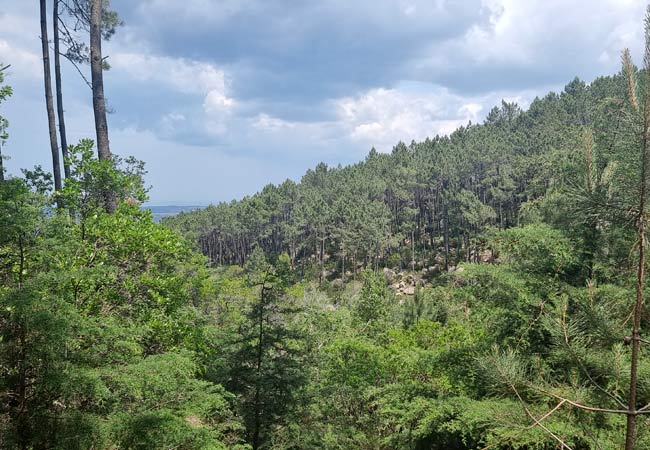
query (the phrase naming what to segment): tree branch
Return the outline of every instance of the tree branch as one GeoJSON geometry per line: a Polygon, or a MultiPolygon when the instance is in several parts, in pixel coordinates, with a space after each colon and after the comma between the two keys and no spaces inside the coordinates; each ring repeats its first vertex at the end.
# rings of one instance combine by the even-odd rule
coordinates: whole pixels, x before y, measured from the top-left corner
{"type": "Polygon", "coordinates": [[[623,408],[626,407],[625,403],[615,395],[608,391],[595,381],[574,350],[571,346],[566,323],[566,302],[563,306],[561,320],[559,324],[562,330],[563,335],[566,347],[577,363],[582,371],[595,387],[610,398],[617,404],[623,408]]]}
{"type": "Polygon", "coordinates": [[[60,55],[66,58],[73,66],[77,71],[87,86],[92,89],[92,85],[91,84],[86,77],[82,72],[75,61],[72,59],[66,54],[64,54],[60,53],[60,55]]]}
{"type": "Polygon", "coordinates": [[[505,380],[516,396],[526,414],[533,422],[528,429],[532,429],[533,427],[538,426],[547,433],[560,444],[562,449],[573,450],[563,440],[544,425],[541,422],[557,411],[564,403],[568,402],[568,400],[560,398],[560,402],[555,407],[538,419],[530,411],[514,384],[501,369],[499,364],[493,359],[496,368],[499,373],[505,380]]]}
{"type": "Polygon", "coordinates": [[[551,436],[563,447],[560,448],[571,450],[571,447],[566,444],[562,439],[540,422],[549,417],[561,407],[568,400],[562,399],[558,404],[558,405],[543,416],[538,419],[535,418],[526,405],[522,397],[521,397],[513,383],[510,383],[510,385],[516,395],[524,410],[530,419],[533,420],[533,424],[528,427],[531,428],[538,426],[548,433],[551,436]]]}

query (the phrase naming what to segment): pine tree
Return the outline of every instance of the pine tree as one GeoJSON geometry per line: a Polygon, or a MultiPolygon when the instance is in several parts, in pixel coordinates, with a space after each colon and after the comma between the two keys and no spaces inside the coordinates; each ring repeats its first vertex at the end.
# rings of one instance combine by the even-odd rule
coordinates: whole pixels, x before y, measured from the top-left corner
{"type": "Polygon", "coordinates": [[[47,19],[46,0],[40,0],[40,21],[42,54],[44,77],[44,84],[50,143],[53,167],[54,182],[55,190],[60,191],[62,186],[60,168],[59,150],[58,146],[53,99],[50,62],[48,34],[47,19]]]}
{"type": "Polygon", "coordinates": [[[297,312],[296,307],[291,304],[286,293],[290,275],[290,258],[285,254],[280,256],[274,264],[268,263],[261,249],[257,248],[250,257],[246,266],[249,284],[257,290],[257,297],[248,310],[237,337],[238,347],[232,355],[232,360],[229,390],[242,396],[241,408],[248,430],[250,442],[254,450],[261,448],[269,438],[272,426],[279,423],[292,406],[295,393],[303,381],[303,373],[301,369],[299,347],[300,336],[291,326],[290,322],[293,314],[297,312]]]}

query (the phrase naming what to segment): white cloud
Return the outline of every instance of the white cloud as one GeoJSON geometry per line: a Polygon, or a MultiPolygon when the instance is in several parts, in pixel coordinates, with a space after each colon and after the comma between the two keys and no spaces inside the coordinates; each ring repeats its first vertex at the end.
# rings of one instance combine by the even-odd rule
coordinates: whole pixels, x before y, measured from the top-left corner
{"type": "Polygon", "coordinates": [[[186,118],[184,114],[176,112],[172,112],[164,115],[160,121],[160,130],[162,135],[166,137],[173,136],[177,132],[179,128],[185,126],[186,118]]]}
{"type": "Polygon", "coordinates": [[[40,57],[36,54],[28,50],[12,45],[7,40],[0,39],[0,64],[11,64],[10,72],[17,73],[23,76],[27,76],[31,78],[42,78],[42,65],[40,57]]]}
{"type": "Polygon", "coordinates": [[[436,135],[449,135],[459,127],[471,123],[480,123],[493,107],[499,105],[502,99],[507,102],[514,102],[523,108],[527,108],[534,97],[546,93],[546,87],[542,93],[535,90],[493,92],[484,95],[464,96],[453,92],[443,87],[429,84],[403,84],[391,89],[373,89],[354,97],[345,97],[335,101],[338,113],[339,127],[346,132],[352,141],[374,147],[380,151],[388,151],[398,142],[420,141],[436,135]]]}
{"type": "Polygon", "coordinates": [[[286,129],[292,129],[296,128],[298,124],[294,122],[286,121],[269,115],[265,113],[262,113],[257,116],[253,122],[253,127],[257,129],[264,130],[274,131],[286,129]]]}
{"type": "MultiPolygon", "coordinates": [[[[639,51],[642,43],[642,18],[644,14],[645,2],[638,0],[577,0],[569,2],[565,0],[482,0],[483,9],[490,15],[486,23],[477,23],[469,29],[460,41],[447,43],[446,50],[478,63],[493,62],[528,66],[546,64],[567,57],[579,60],[584,55],[615,54],[616,65],[621,50],[627,46],[639,51]]],[[[601,62],[611,63],[611,58],[601,57],[601,62]]]]}
{"type": "Polygon", "coordinates": [[[230,109],[235,103],[234,99],[225,96],[223,92],[217,89],[213,89],[208,92],[205,98],[203,105],[204,110],[208,113],[221,113],[230,109]]]}
{"type": "Polygon", "coordinates": [[[111,56],[111,64],[117,70],[126,74],[139,81],[155,81],[168,86],[178,92],[188,94],[199,94],[204,96],[204,111],[209,112],[222,112],[234,106],[236,101],[228,96],[228,81],[225,72],[210,63],[195,61],[182,58],[176,58],[146,55],[138,53],[117,52],[111,56]]]}
{"type": "Polygon", "coordinates": [[[225,96],[227,89],[227,77],[224,71],[218,68],[214,64],[181,58],[145,55],[141,53],[123,52],[116,52],[110,56],[111,65],[117,70],[127,74],[138,81],[156,81],[167,85],[179,92],[193,94],[206,94],[212,92],[220,92],[225,96]]]}
{"type": "MultiPolygon", "coordinates": [[[[126,74],[136,80],[143,82],[153,81],[169,87],[179,93],[203,96],[202,109],[204,113],[202,128],[208,135],[215,136],[223,135],[228,130],[227,123],[237,102],[229,94],[228,77],[223,70],[210,63],[180,58],[153,56],[131,52],[117,52],[111,56],[111,63],[115,70],[126,74]]],[[[161,121],[164,135],[173,136],[173,131],[181,125],[177,117],[166,116],[161,121]]]]}
{"type": "MultiPolygon", "coordinates": [[[[150,176],[159,199],[184,200],[238,196],[291,173],[297,177],[319,159],[332,164],[357,161],[373,145],[386,152],[400,140],[407,142],[450,132],[469,121],[478,122],[503,98],[526,107],[535,95],[542,95],[578,75],[586,80],[618,71],[621,48],[630,47],[637,63],[641,63],[643,0],[484,0],[457,2],[446,0],[389,0],[382,2],[335,0],[288,3],[262,0],[142,0],[119,3],[128,23],[105,48],[114,69],[107,77],[107,94],[117,107],[110,119],[111,143],[118,154],[129,154],[131,148],[150,163],[150,176]],[[202,59],[171,57],[187,49],[202,59]],[[181,192],[167,180],[180,179],[188,188],[181,192]],[[413,87],[399,81],[416,79],[423,83],[413,87]],[[312,105],[318,112],[298,116],[312,105]],[[308,87],[291,82],[307,80],[308,87]],[[385,77],[365,76],[373,71],[385,77]],[[212,45],[218,35],[221,45],[212,45]]],[[[1,107],[11,122],[9,148],[11,170],[37,162],[47,165],[47,123],[43,102],[38,13],[31,1],[0,0],[0,61],[13,64],[8,82],[16,87],[14,97],[1,107]]],[[[93,134],[90,94],[67,63],[63,79],[70,141],[93,134]]]]}
{"type": "MultiPolygon", "coordinates": [[[[372,89],[355,96],[345,97],[332,100],[329,105],[335,110],[335,117],[327,121],[308,122],[288,121],[262,112],[250,120],[250,130],[246,135],[254,140],[281,139],[288,143],[287,151],[291,152],[292,144],[308,142],[310,146],[334,153],[337,146],[346,141],[345,148],[357,148],[360,156],[374,146],[379,151],[388,151],[399,142],[421,141],[436,135],[447,135],[470,122],[479,123],[494,105],[499,105],[502,99],[508,102],[516,102],[525,109],[539,92],[532,91],[510,92],[498,92],[480,96],[463,96],[436,85],[416,83],[404,83],[393,88],[372,89]]],[[[302,146],[298,151],[306,150],[302,146]]]]}
{"type": "Polygon", "coordinates": [[[426,91],[421,87],[416,91],[405,89],[374,89],[356,97],[347,97],[336,101],[342,126],[347,129],[351,139],[376,146],[380,150],[388,150],[399,141],[421,140],[429,136],[449,133],[458,126],[466,123],[470,120],[476,122],[483,107],[481,103],[458,96],[441,87],[431,86],[426,91]]]}

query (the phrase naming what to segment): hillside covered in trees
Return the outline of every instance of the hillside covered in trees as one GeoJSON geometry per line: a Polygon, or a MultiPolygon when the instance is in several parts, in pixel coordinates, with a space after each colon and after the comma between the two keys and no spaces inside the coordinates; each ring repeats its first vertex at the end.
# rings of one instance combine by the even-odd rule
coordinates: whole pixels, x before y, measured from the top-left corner
{"type": "MultiPolygon", "coordinates": [[[[612,146],[620,118],[607,102],[624,96],[625,85],[621,75],[600,78],[589,84],[575,78],[562,92],[535,99],[526,112],[515,104],[504,102],[492,109],[483,123],[461,127],[449,136],[437,136],[419,143],[397,144],[390,155],[371,150],[364,161],[351,166],[328,168],[324,163],[307,172],[299,183],[288,180],[280,185],[269,185],[253,196],[164,219],[167,225],[183,234],[217,265],[245,263],[255,247],[259,246],[268,255],[288,254],[293,266],[320,266],[330,278],[348,278],[364,268],[420,269],[432,267],[438,272],[447,270],[462,261],[477,262],[486,249],[484,233],[489,229],[504,229],[541,221],[571,231],[567,191],[583,183],[585,168],[585,139],[595,139],[599,148],[607,149],[612,146]]],[[[607,164],[607,155],[603,155],[599,164],[607,164]]]]}
{"type": "MultiPolygon", "coordinates": [[[[154,221],[154,214],[142,206],[147,197],[144,162],[111,154],[103,95],[101,43],[112,35],[121,20],[105,1],[63,2],[90,42],[76,47],[76,63],[90,63],[96,139],[59,147],[57,140],[65,141],[63,107],[55,118],[49,67],[44,72],[54,175],[38,167],[10,177],[0,165],[0,448],[24,450],[307,450],[453,450],[650,449],[650,371],[646,274],[650,181],[650,8],[646,20],[646,55],[640,70],[625,50],[621,72],[586,83],[575,78],[561,91],[534,100],[527,110],[503,101],[482,121],[408,146],[399,142],[389,155],[372,150],[358,165],[330,168],[321,163],[299,181],[268,186],[256,195],[154,221]]],[[[0,63],[0,103],[12,101],[0,63]]],[[[0,144],[8,140],[9,121],[0,116],[0,144]]],[[[49,54],[48,40],[43,37],[43,53],[49,54]]]]}

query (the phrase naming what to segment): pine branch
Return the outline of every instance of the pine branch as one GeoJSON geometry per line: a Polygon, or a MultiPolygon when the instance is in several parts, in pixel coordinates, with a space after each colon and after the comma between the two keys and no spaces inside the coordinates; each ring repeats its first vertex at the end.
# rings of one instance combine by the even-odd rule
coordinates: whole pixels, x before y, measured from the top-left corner
{"type": "Polygon", "coordinates": [[[530,385],[530,388],[546,395],[569,404],[579,409],[594,412],[598,412],[610,414],[622,414],[626,415],[630,412],[626,410],[611,409],[596,407],[582,404],[536,386],[530,385]]]}
{"type": "Polygon", "coordinates": [[[520,403],[526,414],[533,422],[531,428],[537,426],[546,432],[560,444],[562,449],[573,450],[562,439],[540,422],[549,417],[559,409],[567,400],[562,399],[557,406],[538,419],[532,414],[516,387],[512,381],[508,379],[506,374],[501,370],[501,366],[495,361],[493,360],[496,368],[500,375],[506,379],[509,386],[510,387],[520,403]]]}
{"type": "Polygon", "coordinates": [[[628,91],[628,95],[630,103],[635,111],[638,111],[639,107],[636,92],[636,83],[634,75],[634,67],[630,53],[629,49],[625,49],[622,54],[622,61],[623,69],[627,83],[628,91]]]}
{"type": "Polygon", "coordinates": [[[91,84],[78,66],[77,63],[66,54],[64,54],[60,53],[60,55],[67,59],[77,71],[87,86],[92,89],[92,85],[91,84]]]}
{"type": "Polygon", "coordinates": [[[610,398],[621,407],[625,408],[626,406],[622,399],[619,398],[604,388],[597,382],[593,378],[569,342],[570,341],[566,319],[566,314],[567,306],[565,302],[562,309],[562,315],[559,324],[562,331],[566,347],[584,374],[596,388],[610,398]]]}

